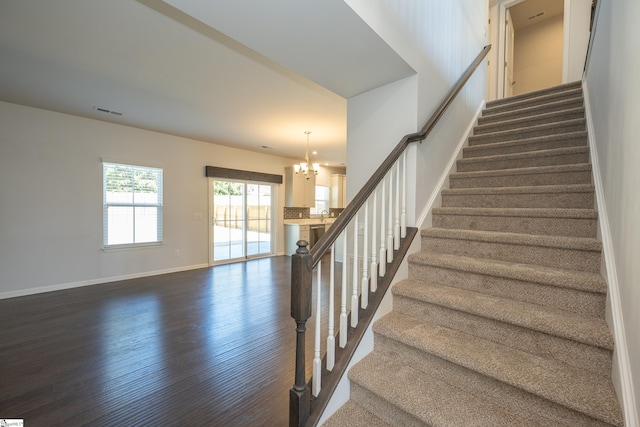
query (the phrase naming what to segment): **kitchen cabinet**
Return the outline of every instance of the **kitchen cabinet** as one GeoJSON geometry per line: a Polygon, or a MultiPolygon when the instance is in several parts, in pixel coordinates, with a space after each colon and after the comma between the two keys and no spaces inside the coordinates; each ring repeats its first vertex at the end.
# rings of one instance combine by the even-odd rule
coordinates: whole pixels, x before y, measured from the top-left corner
{"type": "Polygon", "coordinates": [[[346,205],[346,175],[342,174],[332,174],[331,177],[330,200],[330,208],[344,208],[346,205]]]}
{"type": "Polygon", "coordinates": [[[304,223],[285,223],[285,253],[288,255],[293,255],[298,248],[297,243],[300,240],[305,240],[310,244],[306,247],[310,250],[324,234],[327,227],[326,223],[316,223],[309,220],[304,220],[304,223]]]}
{"type": "Polygon", "coordinates": [[[316,178],[315,174],[311,173],[307,176],[301,173],[297,174],[294,172],[293,167],[287,167],[285,170],[285,207],[315,207],[315,192],[316,178]]]}

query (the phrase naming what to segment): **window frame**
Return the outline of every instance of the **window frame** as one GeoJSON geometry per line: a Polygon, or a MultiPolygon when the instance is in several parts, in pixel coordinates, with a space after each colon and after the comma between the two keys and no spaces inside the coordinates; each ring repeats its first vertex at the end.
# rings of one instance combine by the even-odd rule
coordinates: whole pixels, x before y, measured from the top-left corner
{"type": "Polygon", "coordinates": [[[102,159],[103,178],[102,183],[103,198],[102,202],[103,208],[103,237],[102,242],[104,251],[129,249],[159,246],[164,245],[164,168],[157,166],[140,164],[102,159]],[[130,169],[133,173],[132,178],[133,181],[136,171],[153,172],[156,176],[157,192],[151,194],[157,194],[156,202],[137,202],[135,196],[135,190],[134,183],[131,184],[131,202],[116,202],[107,200],[107,167],[114,166],[130,169]],[[132,242],[108,244],[109,230],[109,207],[132,207],[132,242]],[[156,240],[136,242],[136,208],[156,208],[156,230],[155,232],[156,240]]]}
{"type": "Polygon", "coordinates": [[[322,185],[315,185],[315,191],[314,206],[310,208],[310,217],[321,217],[323,210],[329,211],[331,200],[330,192],[331,188],[330,186],[322,185]],[[327,199],[318,199],[319,191],[318,192],[319,187],[326,189],[327,199]],[[326,209],[322,209],[318,207],[318,201],[326,202],[326,209]]]}

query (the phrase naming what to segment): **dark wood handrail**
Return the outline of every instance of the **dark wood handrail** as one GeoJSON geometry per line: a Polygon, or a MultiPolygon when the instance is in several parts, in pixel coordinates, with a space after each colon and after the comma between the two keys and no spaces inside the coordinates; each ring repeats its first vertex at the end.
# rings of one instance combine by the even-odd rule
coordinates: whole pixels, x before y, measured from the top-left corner
{"type": "Polygon", "coordinates": [[[486,45],[477,56],[453,87],[430,118],[419,132],[406,135],[402,139],[369,179],[328,230],[310,251],[312,258],[312,266],[316,266],[322,256],[336,240],[369,197],[410,143],[425,140],[440,118],[489,52],[491,45],[486,45]]]}
{"type": "MultiPolygon", "coordinates": [[[[305,372],[305,326],[308,319],[311,315],[312,269],[317,265],[321,258],[357,214],[360,209],[410,143],[424,140],[450,105],[487,54],[492,45],[488,45],[484,47],[444,99],[431,117],[419,132],[404,136],[332,225],[327,233],[308,251],[307,247],[308,243],[303,241],[298,242],[299,248],[292,258],[291,293],[291,316],[296,320],[296,365],[294,386],[290,389],[290,426],[300,427],[306,424],[310,415],[310,389],[306,383],[305,372]]],[[[369,308],[372,312],[377,309],[377,305],[369,308]]]]}

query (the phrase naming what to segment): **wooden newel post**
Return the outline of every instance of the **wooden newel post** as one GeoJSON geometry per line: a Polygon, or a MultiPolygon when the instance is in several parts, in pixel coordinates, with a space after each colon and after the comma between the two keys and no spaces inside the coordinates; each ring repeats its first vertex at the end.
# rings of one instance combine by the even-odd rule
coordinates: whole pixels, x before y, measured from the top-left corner
{"type": "Polygon", "coordinates": [[[305,425],[310,413],[310,389],[307,385],[305,375],[305,340],[306,322],[311,315],[312,293],[312,258],[307,248],[308,242],[300,239],[297,243],[298,248],[292,258],[291,287],[291,315],[296,322],[296,348],[295,381],[293,386],[290,390],[290,399],[289,422],[290,427],[300,427],[305,425]]]}

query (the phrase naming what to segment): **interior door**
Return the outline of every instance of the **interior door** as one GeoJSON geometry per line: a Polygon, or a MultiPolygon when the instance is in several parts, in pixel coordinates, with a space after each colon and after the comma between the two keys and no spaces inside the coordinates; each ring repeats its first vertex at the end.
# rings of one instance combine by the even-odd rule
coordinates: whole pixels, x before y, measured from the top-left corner
{"type": "Polygon", "coordinates": [[[513,96],[513,86],[515,85],[514,76],[514,52],[515,34],[509,9],[506,9],[505,34],[505,76],[504,85],[505,83],[504,91],[505,97],[513,96]]]}

